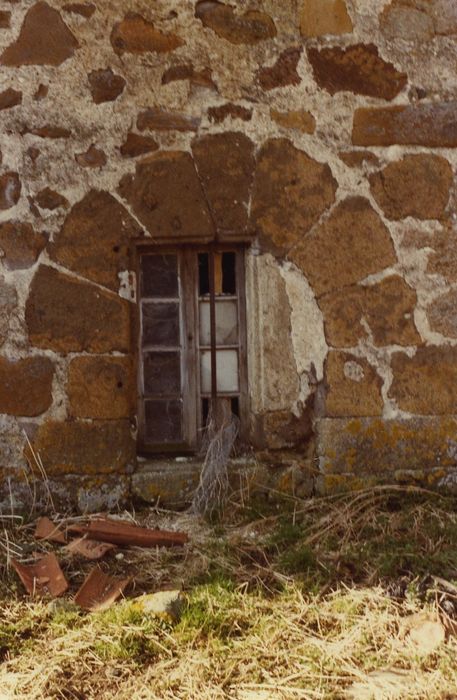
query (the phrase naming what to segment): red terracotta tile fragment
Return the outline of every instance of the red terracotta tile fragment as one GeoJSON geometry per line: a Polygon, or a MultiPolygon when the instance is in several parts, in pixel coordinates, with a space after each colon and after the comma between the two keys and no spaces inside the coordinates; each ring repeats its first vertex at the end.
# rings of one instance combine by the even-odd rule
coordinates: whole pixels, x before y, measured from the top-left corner
{"type": "Polygon", "coordinates": [[[97,565],[86,578],[75,596],[74,602],[86,611],[100,611],[109,608],[117,599],[122,593],[130,581],[130,578],[121,579],[112,577],[104,573],[97,565]]]}
{"type": "Polygon", "coordinates": [[[86,533],[93,539],[120,545],[145,547],[166,546],[181,546],[188,541],[188,534],[181,532],[172,532],[163,530],[154,530],[115,520],[103,519],[96,519],[89,522],[87,526],[82,528],[82,532],[86,533]]]}
{"type": "Polygon", "coordinates": [[[71,541],[67,546],[66,550],[73,554],[79,554],[90,560],[97,560],[103,557],[107,552],[116,548],[115,544],[105,543],[83,537],[71,541]]]}
{"type": "Polygon", "coordinates": [[[36,529],[34,535],[36,539],[40,539],[66,544],[66,538],[64,532],[48,518],[44,516],[40,518],[37,522],[36,529]]]}
{"type": "Polygon", "coordinates": [[[13,559],[12,564],[19,577],[30,595],[50,595],[53,597],[61,596],[68,588],[68,583],[65,578],[55,554],[51,553],[37,559],[35,563],[25,565],[13,559]]]}

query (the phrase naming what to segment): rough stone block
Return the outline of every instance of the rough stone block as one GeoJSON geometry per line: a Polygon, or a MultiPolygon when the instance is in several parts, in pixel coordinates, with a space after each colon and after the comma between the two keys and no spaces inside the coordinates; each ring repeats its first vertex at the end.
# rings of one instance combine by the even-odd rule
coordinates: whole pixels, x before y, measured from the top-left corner
{"type": "Polygon", "coordinates": [[[114,357],[76,357],[69,364],[67,389],[70,414],[78,418],[115,419],[126,418],[131,415],[133,408],[132,363],[130,358],[114,357]]]}
{"type": "Polygon", "coordinates": [[[325,415],[335,417],[358,417],[382,415],[383,403],[381,392],[383,382],[381,378],[373,367],[363,358],[359,358],[347,353],[332,350],[327,357],[325,371],[325,380],[327,387],[327,392],[325,402],[325,415]]]}
{"type": "Polygon", "coordinates": [[[244,106],[229,102],[218,106],[208,108],[207,113],[209,121],[218,124],[223,123],[228,118],[235,119],[239,119],[243,121],[249,121],[252,120],[253,110],[244,106]]]}
{"type": "Polygon", "coordinates": [[[339,91],[348,91],[359,94],[391,100],[407,85],[407,75],[396,70],[392,63],[384,61],[379,55],[377,47],[372,44],[356,44],[345,48],[333,47],[319,49],[311,47],[307,51],[309,60],[312,66],[315,80],[321,88],[325,89],[332,95],[339,91]]]}
{"type": "MultiPolygon", "coordinates": [[[[294,415],[290,410],[272,410],[263,414],[255,416],[253,442],[257,448],[273,450],[294,449],[305,455],[312,443],[313,434],[312,421],[314,412],[305,408],[299,416],[294,415]]],[[[279,385],[275,386],[279,391],[279,385]]]]}
{"type": "Polygon", "coordinates": [[[88,74],[88,79],[92,98],[95,104],[103,103],[116,100],[122,93],[125,87],[126,83],[125,79],[121,76],[114,73],[110,67],[103,69],[93,71],[88,74]]]}
{"type": "Polygon", "coordinates": [[[42,126],[24,126],[21,130],[21,135],[31,134],[43,139],[68,139],[72,134],[71,130],[66,128],[50,124],[46,124],[42,126]]]}
{"type": "Polygon", "coordinates": [[[264,248],[280,254],[288,251],[316,223],[327,208],[334,202],[337,184],[328,165],[313,160],[305,152],[294,147],[288,139],[271,139],[265,143],[258,154],[253,193],[251,224],[260,236],[261,243],[264,248]]]}
{"type": "Polygon", "coordinates": [[[400,408],[413,414],[434,415],[457,414],[457,348],[446,346],[426,346],[418,349],[413,358],[401,353],[394,353],[391,363],[393,374],[393,380],[389,392],[389,396],[395,399],[400,408]]]}
{"type": "Polygon", "coordinates": [[[107,164],[107,160],[106,155],[103,150],[96,147],[95,144],[92,144],[87,151],[75,154],[75,159],[78,164],[83,167],[87,167],[94,168],[98,167],[100,168],[107,164]]]}
{"type": "Polygon", "coordinates": [[[87,284],[47,266],[40,266],[34,277],[26,306],[26,319],[31,345],[63,352],[80,352],[84,351],[99,353],[115,351],[128,352],[130,347],[130,306],[128,302],[91,284],[87,284]]]}
{"type": "MultiPolygon", "coordinates": [[[[446,281],[451,282],[457,281],[457,229],[451,222],[447,222],[441,231],[433,233],[433,236],[429,236],[424,245],[432,249],[428,258],[427,273],[442,275],[446,281]]],[[[420,242],[418,244],[414,243],[413,246],[424,247],[420,242]]]]}
{"type": "Polygon", "coordinates": [[[324,315],[326,340],[331,347],[355,347],[361,339],[367,338],[366,324],[368,326],[375,345],[380,346],[392,345],[413,346],[422,342],[414,323],[414,311],[417,301],[416,293],[399,275],[391,275],[375,285],[365,286],[350,286],[319,297],[319,305],[324,315]]]}
{"type": "Polygon", "coordinates": [[[82,199],[73,206],[66,218],[61,230],[55,237],[54,242],[50,245],[49,253],[51,258],[71,270],[89,279],[115,291],[119,289],[119,272],[131,269],[130,240],[142,236],[142,231],[136,222],[123,206],[110,194],[104,191],[90,190],[82,199]]]}
{"type": "Polygon", "coordinates": [[[30,224],[17,221],[8,221],[0,224],[0,251],[2,262],[7,269],[11,270],[27,268],[34,264],[47,242],[47,238],[45,234],[35,232],[33,228],[30,224]]]}
{"type": "Polygon", "coordinates": [[[131,487],[133,499],[142,503],[160,503],[163,507],[180,509],[188,506],[192,501],[193,495],[199,483],[201,463],[186,462],[178,463],[164,460],[162,464],[159,459],[155,464],[140,466],[132,475],[131,487]]]}
{"type": "Polygon", "coordinates": [[[5,357],[0,357],[0,413],[17,416],[37,416],[45,412],[52,405],[52,384],[54,373],[54,366],[50,359],[46,357],[35,356],[19,360],[11,360],[5,357]]]}
{"type": "Polygon", "coordinates": [[[259,69],[256,74],[256,79],[259,85],[266,91],[287,86],[300,84],[301,79],[297,71],[297,67],[302,53],[302,47],[292,47],[283,51],[272,66],[265,66],[259,69]]]}
{"type": "Polygon", "coordinates": [[[352,32],[353,28],[352,22],[347,10],[346,4],[344,0],[302,0],[300,19],[300,31],[303,37],[315,37],[328,34],[335,35],[339,35],[352,32]]]}
{"type": "Polygon", "coordinates": [[[43,209],[47,209],[53,211],[58,208],[68,206],[68,201],[65,197],[49,187],[45,187],[36,194],[34,198],[35,201],[38,206],[43,209]]]}
{"type": "MultiPolygon", "coordinates": [[[[52,477],[73,474],[79,476],[115,473],[119,472],[130,473],[133,469],[136,460],[135,451],[135,444],[131,434],[129,420],[120,421],[96,421],[92,422],[74,421],[61,422],[49,421],[40,424],[31,441],[35,453],[39,453],[48,475],[52,477]]],[[[26,449],[29,460],[33,460],[28,448],[26,449]]]]}
{"type": "Polygon", "coordinates": [[[141,131],[147,130],[164,131],[174,131],[183,132],[192,131],[196,132],[200,124],[200,118],[177,112],[174,112],[159,108],[149,108],[139,114],[137,120],[137,128],[141,131]]]}
{"type": "Polygon", "coordinates": [[[63,21],[58,11],[50,6],[45,2],[41,1],[33,5],[26,13],[20,33],[15,42],[5,49],[0,57],[0,63],[9,66],[34,65],[47,65],[58,66],[72,56],[79,45],[75,37],[63,21]]]}
{"type": "Polygon", "coordinates": [[[198,88],[205,88],[217,91],[217,87],[212,78],[212,72],[210,68],[205,68],[199,71],[195,69],[194,65],[190,63],[172,66],[165,71],[162,76],[161,83],[165,85],[175,81],[188,80],[191,87],[198,88]]]}
{"type": "Polygon", "coordinates": [[[141,15],[131,12],[126,15],[123,20],[115,24],[111,33],[110,40],[114,50],[119,55],[125,53],[140,54],[148,52],[163,53],[171,52],[185,43],[180,37],[172,33],[164,33],[159,30],[150,22],[144,19],[141,15]]]}
{"type": "Polygon", "coordinates": [[[445,158],[429,154],[405,155],[401,160],[389,164],[378,173],[373,174],[370,178],[371,191],[377,202],[389,219],[397,220],[409,216],[421,219],[438,219],[442,217],[449,199],[450,189],[453,182],[453,174],[451,166],[445,158]]]}
{"type": "Polygon", "coordinates": [[[9,109],[22,103],[22,92],[16,90],[12,88],[9,88],[0,93],[0,110],[9,109]]]}
{"type": "Polygon", "coordinates": [[[123,158],[135,157],[156,151],[159,147],[154,138],[137,134],[133,132],[129,132],[124,142],[120,147],[120,152],[123,158]]]}
{"type": "Polygon", "coordinates": [[[3,11],[0,11],[0,29],[5,29],[10,27],[11,16],[11,12],[5,10],[1,10],[3,11]]]}
{"type": "Polygon", "coordinates": [[[434,31],[434,23],[425,5],[419,4],[405,0],[395,0],[386,6],[380,15],[380,28],[382,32],[388,39],[393,40],[400,39],[410,41],[424,41],[429,40],[433,37],[434,31]]]}
{"type": "Polygon", "coordinates": [[[269,39],[276,36],[276,27],[270,16],[263,12],[252,10],[248,10],[242,14],[235,11],[233,6],[214,0],[199,0],[196,5],[195,14],[204,26],[214,31],[217,35],[233,44],[252,44],[269,39]]]}
{"type": "Polygon", "coordinates": [[[433,147],[457,147],[457,101],[452,101],[381,108],[358,108],[354,114],[352,140],[355,145],[365,146],[415,145],[433,147]]]}
{"type": "Polygon", "coordinates": [[[427,471],[455,467],[457,463],[457,418],[453,416],[439,417],[434,416],[388,420],[380,418],[360,418],[344,419],[326,418],[317,421],[317,450],[320,462],[321,473],[325,475],[349,473],[360,477],[361,484],[366,488],[368,482],[364,475],[374,476],[383,475],[392,482],[395,471],[427,471]]]}
{"type": "Polygon", "coordinates": [[[148,230],[155,240],[166,240],[182,241],[188,239],[207,241],[211,240],[215,234],[211,217],[192,157],[188,153],[179,151],[168,151],[150,156],[137,164],[135,176],[125,176],[121,181],[119,189],[121,195],[131,206],[135,214],[148,230]]]}
{"type": "Polygon", "coordinates": [[[230,132],[204,136],[193,141],[192,148],[195,163],[216,225],[219,238],[246,237],[246,231],[248,220],[248,206],[255,163],[254,158],[254,145],[250,139],[242,133],[230,132]]]}
{"type": "Polygon", "coordinates": [[[118,473],[114,475],[106,474],[90,476],[72,475],[49,477],[44,481],[36,466],[33,471],[27,470],[27,480],[24,476],[25,472],[13,471],[5,472],[0,480],[0,511],[9,512],[13,506],[15,513],[29,514],[31,505],[38,512],[46,512],[50,506],[49,492],[52,494],[52,505],[61,513],[79,512],[85,514],[116,510],[126,506],[129,499],[130,478],[118,473]]]}
{"type": "Polygon", "coordinates": [[[303,271],[318,296],[361,280],[369,275],[395,264],[396,258],[393,244],[388,230],[367,199],[360,197],[351,197],[338,204],[327,220],[309,235],[303,237],[289,255],[290,259],[303,271]]]}
{"type": "Polygon", "coordinates": [[[303,133],[314,134],[316,124],[314,116],[309,112],[305,110],[294,110],[286,112],[282,112],[274,109],[270,109],[270,117],[280,126],[286,129],[294,129],[302,132],[303,133]]]}
{"type": "Polygon", "coordinates": [[[457,292],[454,288],[447,293],[438,297],[431,303],[427,309],[427,315],[431,330],[440,333],[444,336],[451,338],[457,338],[457,292]]]}

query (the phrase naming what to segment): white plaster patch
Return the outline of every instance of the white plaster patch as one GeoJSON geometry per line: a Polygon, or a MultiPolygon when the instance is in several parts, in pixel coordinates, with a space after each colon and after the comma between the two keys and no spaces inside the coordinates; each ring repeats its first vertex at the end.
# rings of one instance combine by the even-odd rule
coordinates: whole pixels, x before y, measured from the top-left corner
{"type": "Polygon", "coordinates": [[[280,267],[281,274],[286,284],[286,289],[291,309],[291,334],[298,374],[309,373],[314,366],[317,381],[323,380],[324,364],[328,351],[328,347],[325,339],[323,315],[316,301],[314,293],[305,277],[293,263],[287,262],[280,267]]]}
{"type": "Polygon", "coordinates": [[[361,365],[354,361],[347,361],[344,365],[343,371],[346,378],[356,382],[361,382],[364,378],[364,371],[361,365]]]}
{"type": "Polygon", "coordinates": [[[136,277],[135,272],[126,270],[118,272],[118,277],[120,282],[119,291],[119,296],[131,302],[136,303],[136,277]]]}

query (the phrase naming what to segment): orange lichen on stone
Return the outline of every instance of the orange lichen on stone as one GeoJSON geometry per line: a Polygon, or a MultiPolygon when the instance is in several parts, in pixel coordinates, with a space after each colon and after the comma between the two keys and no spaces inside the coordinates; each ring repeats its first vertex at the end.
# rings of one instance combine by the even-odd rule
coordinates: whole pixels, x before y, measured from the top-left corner
{"type": "Polygon", "coordinates": [[[385,474],[387,479],[394,470],[422,470],[426,473],[434,469],[455,466],[457,462],[457,443],[455,439],[457,424],[457,420],[452,417],[429,416],[390,420],[378,418],[363,418],[358,421],[343,419],[320,419],[318,426],[318,452],[323,473],[341,473],[352,472],[358,475],[371,474],[385,474]]]}

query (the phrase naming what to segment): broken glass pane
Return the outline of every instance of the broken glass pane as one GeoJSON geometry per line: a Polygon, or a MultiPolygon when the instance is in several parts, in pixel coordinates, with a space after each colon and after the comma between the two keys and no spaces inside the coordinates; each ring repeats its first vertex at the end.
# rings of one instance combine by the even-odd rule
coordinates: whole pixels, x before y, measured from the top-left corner
{"type": "MultiPolygon", "coordinates": [[[[236,294],[236,253],[232,251],[225,252],[214,252],[214,285],[216,294],[236,294]]],[[[210,262],[208,253],[199,253],[198,258],[199,282],[199,295],[202,296],[209,294],[210,290],[209,272],[210,262]]]]}
{"type": "MultiPolygon", "coordinates": [[[[216,345],[230,345],[238,343],[238,315],[237,302],[234,300],[221,301],[223,300],[216,300],[216,345]]],[[[210,315],[210,305],[209,301],[202,301],[200,304],[200,345],[211,345],[210,315]]]]}
{"type": "Polygon", "coordinates": [[[199,295],[202,296],[208,294],[210,290],[209,281],[209,253],[199,253],[198,256],[198,265],[199,287],[199,295]]]}
{"type": "Polygon", "coordinates": [[[141,259],[141,295],[144,297],[178,297],[178,278],[177,255],[144,255],[141,259]]]}
{"type": "Polygon", "coordinates": [[[143,345],[168,346],[179,346],[180,342],[179,321],[179,304],[176,302],[143,302],[142,306],[143,314],[142,320],[143,330],[143,345]]]}
{"type": "MultiPolygon", "coordinates": [[[[217,392],[237,392],[239,389],[238,372],[238,354],[237,350],[218,350],[216,352],[217,392]]],[[[203,393],[211,393],[211,353],[209,350],[201,352],[201,389],[203,393]]]]}
{"type": "Polygon", "coordinates": [[[179,395],[181,391],[180,366],[180,352],[149,352],[144,354],[143,358],[144,368],[144,395],[179,395]]]}
{"type": "Polygon", "coordinates": [[[145,436],[146,442],[159,443],[157,444],[182,442],[182,400],[147,400],[145,403],[145,436]]]}
{"type": "Polygon", "coordinates": [[[222,293],[227,294],[236,294],[236,253],[232,251],[222,253],[222,293]]]}

